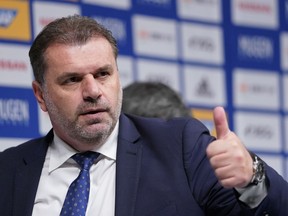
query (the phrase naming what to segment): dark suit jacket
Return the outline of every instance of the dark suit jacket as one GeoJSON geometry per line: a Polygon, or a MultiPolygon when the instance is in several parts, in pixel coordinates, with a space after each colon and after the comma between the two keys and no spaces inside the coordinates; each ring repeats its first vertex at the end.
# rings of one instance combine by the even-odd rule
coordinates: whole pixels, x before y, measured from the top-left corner
{"type": "MultiPolygon", "coordinates": [[[[215,216],[236,215],[265,215],[280,216],[288,215],[288,184],[275,172],[267,166],[267,178],[269,186],[269,194],[257,209],[251,210],[237,200],[237,193],[232,189],[225,189],[220,186],[206,157],[205,151],[207,146],[214,138],[210,136],[206,128],[196,120],[177,119],[166,122],[161,120],[152,120],[130,116],[128,117],[122,114],[120,118],[120,128],[118,140],[116,171],[116,197],[115,216],[142,216],[146,215],[165,216],[194,216],[211,215],[215,216]]],[[[31,216],[38,184],[47,149],[53,138],[53,134],[51,130],[46,137],[30,141],[17,147],[10,148],[0,154],[0,216],[31,216]]]]}

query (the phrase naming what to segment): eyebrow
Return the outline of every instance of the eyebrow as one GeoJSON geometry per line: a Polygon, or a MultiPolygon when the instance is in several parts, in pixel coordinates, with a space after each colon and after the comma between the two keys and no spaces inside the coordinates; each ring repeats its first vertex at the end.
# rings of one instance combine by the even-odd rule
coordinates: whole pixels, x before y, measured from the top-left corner
{"type": "MultiPolygon", "coordinates": [[[[64,79],[68,77],[79,76],[80,76],[84,73],[78,72],[69,72],[65,71],[63,72],[62,72],[60,76],[57,79],[58,82],[60,82],[64,79]]],[[[98,68],[94,71],[91,73],[95,73],[105,70],[111,70],[113,69],[112,65],[105,65],[103,66],[98,68]]]]}

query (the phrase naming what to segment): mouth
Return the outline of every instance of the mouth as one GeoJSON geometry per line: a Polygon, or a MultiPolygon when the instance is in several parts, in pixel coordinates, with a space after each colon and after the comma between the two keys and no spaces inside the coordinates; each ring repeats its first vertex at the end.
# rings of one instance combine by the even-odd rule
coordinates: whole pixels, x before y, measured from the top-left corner
{"type": "Polygon", "coordinates": [[[82,111],[79,116],[81,120],[79,120],[84,122],[82,123],[88,126],[93,126],[98,125],[104,122],[107,117],[108,109],[102,108],[90,108],[92,109],[88,109],[82,110],[82,111]]]}
{"type": "Polygon", "coordinates": [[[100,113],[107,112],[107,110],[103,108],[104,109],[92,109],[86,110],[82,112],[81,111],[81,115],[92,115],[100,113]]]}
{"type": "Polygon", "coordinates": [[[103,113],[108,112],[108,111],[107,107],[86,107],[86,110],[85,108],[80,111],[79,114],[79,115],[84,116],[95,115],[103,113]]]}

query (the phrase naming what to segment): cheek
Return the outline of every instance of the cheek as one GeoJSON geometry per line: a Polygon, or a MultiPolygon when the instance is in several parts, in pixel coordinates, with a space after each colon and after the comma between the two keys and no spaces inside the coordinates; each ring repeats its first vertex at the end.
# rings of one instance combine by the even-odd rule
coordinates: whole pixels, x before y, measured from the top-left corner
{"type": "Polygon", "coordinates": [[[78,101],[76,95],[71,95],[59,94],[59,91],[54,90],[55,93],[49,94],[46,98],[46,105],[48,108],[49,110],[49,107],[54,109],[54,111],[57,110],[62,113],[71,113],[71,112],[74,108],[76,105],[76,101],[78,101]]]}
{"type": "Polygon", "coordinates": [[[67,113],[74,113],[77,108],[78,104],[79,104],[79,100],[74,96],[75,97],[65,98],[60,99],[58,103],[57,103],[60,110],[62,110],[67,113]]]}

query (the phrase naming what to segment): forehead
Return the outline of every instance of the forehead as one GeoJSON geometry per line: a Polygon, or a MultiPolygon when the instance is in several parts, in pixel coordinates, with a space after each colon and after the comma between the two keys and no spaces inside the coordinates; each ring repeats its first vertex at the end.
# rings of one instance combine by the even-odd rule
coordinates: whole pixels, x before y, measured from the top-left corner
{"type": "Polygon", "coordinates": [[[56,52],[68,50],[73,49],[78,49],[78,51],[89,51],[89,48],[95,52],[96,54],[98,49],[100,49],[100,50],[104,49],[108,52],[113,52],[113,50],[112,46],[106,38],[102,37],[94,37],[84,42],[70,42],[66,43],[56,42],[49,45],[46,50],[45,53],[47,55],[52,52],[56,52]]]}
{"type": "Polygon", "coordinates": [[[56,80],[61,77],[73,74],[82,75],[90,73],[94,73],[100,70],[105,70],[102,68],[109,68],[109,70],[114,76],[118,76],[118,72],[117,63],[115,57],[113,53],[112,48],[108,41],[103,39],[96,40],[92,40],[82,45],[73,45],[55,44],[47,50],[46,61],[46,66],[44,76],[47,81],[56,80]]]}
{"type": "Polygon", "coordinates": [[[54,68],[58,64],[62,66],[66,65],[67,66],[75,66],[78,64],[83,65],[83,61],[86,64],[91,63],[98,64],[105,63],[105,64],[109,63],[111,64],[116,62],[112,47],[110,43],[104,38],[95,38],[90,40],[83,44],[61,44],[57,43],[50,46],[46,51],[46,57],[47,67],[52,64],[54,68]]]}

